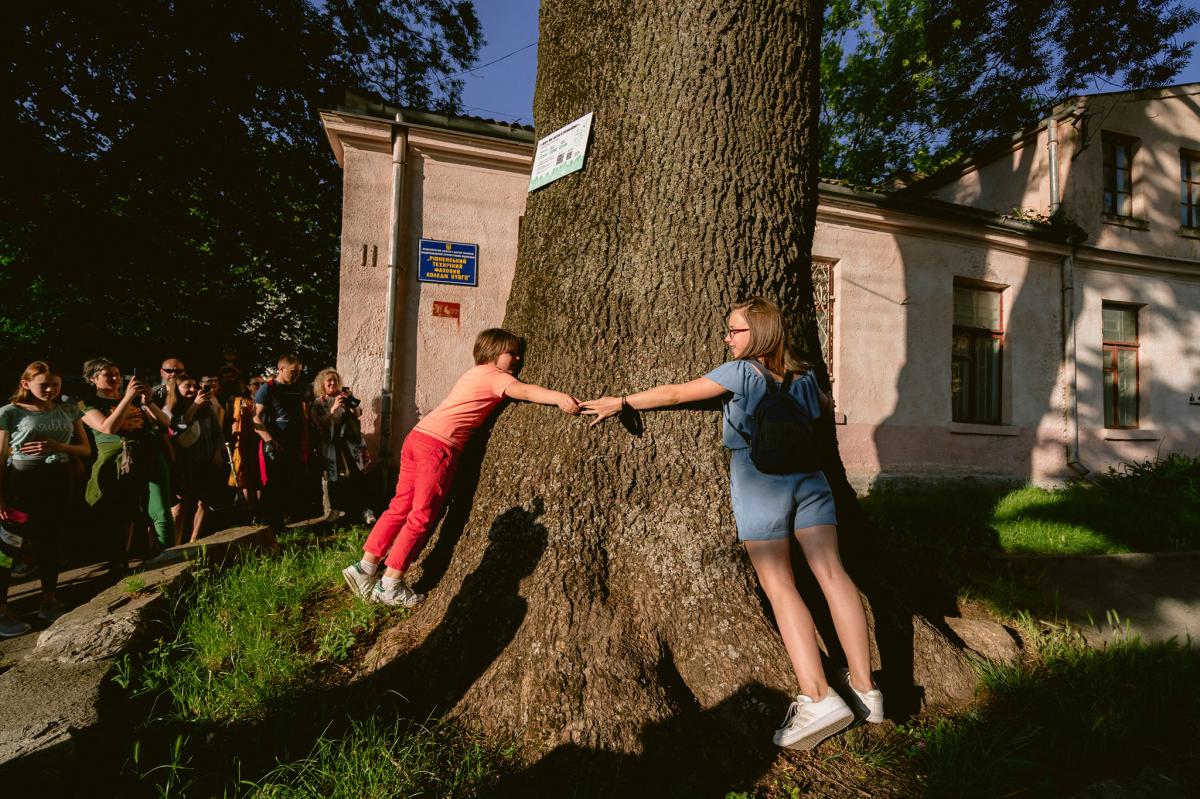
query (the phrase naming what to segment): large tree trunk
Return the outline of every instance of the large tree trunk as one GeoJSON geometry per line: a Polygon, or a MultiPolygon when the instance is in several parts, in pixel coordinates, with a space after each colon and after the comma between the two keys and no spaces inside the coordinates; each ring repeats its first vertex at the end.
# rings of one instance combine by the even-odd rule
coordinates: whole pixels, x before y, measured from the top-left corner
{"type": "MultiPolygon", "coordinates": [[[[730,511],[727,458],[720,446],[720,414],[711,408],[648,412],[640,436],[614,420],[594,429],[551,408],[523,404],[504,411],[490,438],[474,492],[471,468],[462,475],[466,487],[425,560],[421,586],[433,589],[410,623],[386,636],[376,649],[381,661],[427,674],[425,701],[456,708],[488,731],[517,736],[535,751],[560,745],[630,753],[644,752],[683,718],[700,719],[717,707],[723,727],[745,725],[765,743],[797,685],[782,646],[763,606],[730,511]]],[[[820,3],[815,0],[648,0],[543,0],[535,114],[541,135],[594,110],[593,139],[584,169],[530,196],[505,326],[529,338],[524,379],[571,392],[582,399],[693,379],[724,361],[723,322],[731,301],[757,293],[777,299],[814,345],[810,252],[817,200],[816,176],[820,3]]]]}

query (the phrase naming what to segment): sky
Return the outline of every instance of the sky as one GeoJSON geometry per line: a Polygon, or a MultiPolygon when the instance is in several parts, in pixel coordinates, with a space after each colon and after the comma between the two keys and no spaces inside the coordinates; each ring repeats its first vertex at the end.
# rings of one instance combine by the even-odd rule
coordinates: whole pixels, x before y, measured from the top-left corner
{"type": "MultiPolygon", "coordinates": [[[[537,62],[538,14],[538,0],[474,0],[487,44],[480,50],[477,67],[463,76],[464,83],[463,98],[464,111],[469,115],[533,125],[532,104],[537,62]]],[[[1177,83],[1200,81],[1200,47],[1196,47],[1190,65],[1173,81],[1177,83]]],[[[1200,24],[1189,30],[1187,38],[1200,41],[1200,24]]],[[[1187,0],[1186,7],[1200,8],[1200,0],[1187,0]]]]}

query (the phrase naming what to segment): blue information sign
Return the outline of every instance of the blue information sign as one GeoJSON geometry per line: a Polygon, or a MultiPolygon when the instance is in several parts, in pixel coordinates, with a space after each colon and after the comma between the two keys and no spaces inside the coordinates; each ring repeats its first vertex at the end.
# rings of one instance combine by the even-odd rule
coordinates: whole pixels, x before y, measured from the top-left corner
{"type": "Polygon", "coordinates": [[[419,260],[418,281],[423,282],[441,283],[477,287],[477,273],[478,245],[421,238],[419,242],[419,260]]]}

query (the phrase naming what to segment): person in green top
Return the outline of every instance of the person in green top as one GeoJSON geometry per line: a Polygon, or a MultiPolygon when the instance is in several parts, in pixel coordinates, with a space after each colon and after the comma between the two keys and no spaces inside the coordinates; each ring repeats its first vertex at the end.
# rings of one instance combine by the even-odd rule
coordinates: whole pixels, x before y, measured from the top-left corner
{"type": "Polygon", "coordinates": [[[56,598],[59,558],[66,530],[66,510],[70,488],[69,462],[72,456],[86,457],[92,452],[75,407],[58,402],[62,387],[62,375],[45,361],[35,361],[25,369],[9,404],[0,408],[0,453],[11,460],[11,465],[0,471],[0,537],[5,545],[0,551],[0,638],[23,634],[30,629],[29,625],[8,613],[7,600],[13,554],[28,542],[36,557],[41,581],[42,601],[37,616],[51,623],[65,611],[56,598]]]}
{"type": "Polygon", "coordinates": [[[147,493],[160,431],[169,427],[170,420],[160,408],[149,400],[151,389],[135,377],[123,388],[123,378],[118,364],[106,358],[93,358],[84,365],[84,376],[95,386],[95,394],[81,402],[84,423],[93,430],[97,453],[85,494],[86,501],[96,510],[98,523],[110,554],[110,574],[119,577],[127,570],[127,561],[134,523],[141,514],[141,504],[147,493]]]}

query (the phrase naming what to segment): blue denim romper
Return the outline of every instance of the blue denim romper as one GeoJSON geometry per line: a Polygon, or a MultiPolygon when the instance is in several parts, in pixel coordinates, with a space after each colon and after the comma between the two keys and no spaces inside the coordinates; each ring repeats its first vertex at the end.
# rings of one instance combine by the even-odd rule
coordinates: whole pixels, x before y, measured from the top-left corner
{"type": "MultiPolygon", "coordinates": [[[[752,436],[753,411],[767,390],[764,379],[754,367],[742,360],[725,362],[705,376],[732,393],[724,401],[723,424],[723,443],[731,452],[731,498],[740,541],[786,539],[796,530],[819,525],[837,525],[833,494],[824,475],[821,471],[786,475],[770,475],[759,471],[750,460],[749,448],[741,433],[752,436]]],[[[819,394],[812,372],[795,376],[789,391],[814,420],[820,415],[819,394]]]]}

